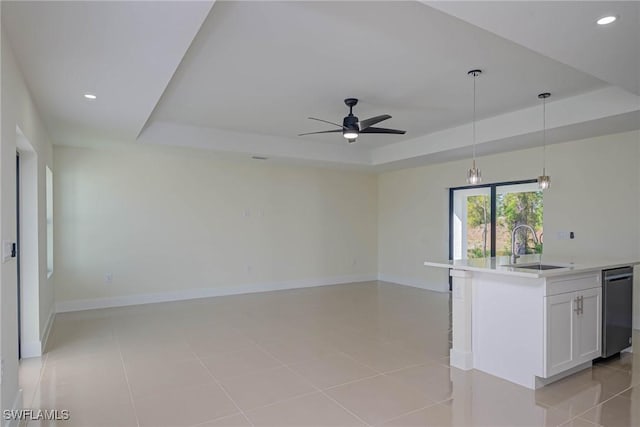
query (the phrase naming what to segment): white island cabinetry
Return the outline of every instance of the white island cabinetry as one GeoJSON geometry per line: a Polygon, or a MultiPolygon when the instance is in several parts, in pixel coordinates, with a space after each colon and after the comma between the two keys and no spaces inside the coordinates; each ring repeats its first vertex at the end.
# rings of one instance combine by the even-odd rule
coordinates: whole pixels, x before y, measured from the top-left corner
{"type": "Polygon", "coordinates": [[[637,261],[596,262],[577,264],[545,260],[547,270],[526,268],[529,263],[540,262],[539,258],[523,256],[518,265],[511,265],[508,257],[439,262],[427,261],[425,266],[449,268],[452,279],[452,315],[453,343],[450,355],[450,365],[464,370],[477,369],[532,389],[538,388],[591,365],[593,360],[602,355],[602,270],[622,266],[637,265],[637,261]]]}
{"type": "Polygon", "coordinates": [[[544,338],[545,350],[544,379],[563,372],[599,357],[601,353],[602,291],[599,274],[551,280],[547,287],[547,294],[544,298],[544,310],[545,334],[544,338]],[[577,290],[567,292],[570,287],[577,290]]]}

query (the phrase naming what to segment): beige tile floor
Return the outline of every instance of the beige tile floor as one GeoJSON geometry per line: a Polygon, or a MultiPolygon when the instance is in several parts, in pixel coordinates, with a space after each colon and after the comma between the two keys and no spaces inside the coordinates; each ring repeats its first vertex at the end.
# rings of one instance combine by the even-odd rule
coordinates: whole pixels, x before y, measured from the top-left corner
{"type": "Polygon", "coordinates": [[[478,371],[463,372],[448,366],[450,307],[449,295],[384,283],[371,282],[63,314],[57,316],[50,340],[48,353],[42,358],[23,360],[20,375],[26,408],[69,409],[72,420],[56,424],[63,427],[80,426],[403,426],[640,426],[640,356],[625,354],[622,358],[588,369],[535,392],[478,371]]]}

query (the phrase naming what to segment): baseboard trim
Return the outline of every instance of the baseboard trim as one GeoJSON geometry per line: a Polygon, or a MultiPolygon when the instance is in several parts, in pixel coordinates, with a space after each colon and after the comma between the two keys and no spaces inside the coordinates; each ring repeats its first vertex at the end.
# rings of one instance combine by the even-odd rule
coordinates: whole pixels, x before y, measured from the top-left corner
{"type": "Polygon", "coordinates": [[[223,296],[284,290],[333,285],[358,282],[377,281],[377,274],[369,275],[355,275],[326,278],[266,283],[210,288],[191,289],[182,291],[101,298],[64,301],[56,303],[56,313],[60,313],[105,308],[157,303],[223,296]]]}
{"type": "Polygon", "coordinates": [[[42,332],[39,340],[30,341],[21,343],[21,357],[25,358],[40,357],[45,351],[46,345],[51,329],[55,315],[54,307],[52,307],[52,310],[49,314],[45,328],[42,332]]]}
{"type": "Polygon", "coordinates": [[[428,283],[423,280],[410,278],[406,278],[395,276],[383,274],[378,274],[378,280],[422,289],[434,291],[439,292],[449,292],[448,283],[445,283],[438,285],[432,283],[428,283]]]}
{"type": "MultiPolygon", "coordinates": [[[[23,389],[18,389],[13,405],[11,409],[13,411],[18,411],[23,409],[23,389]]],[[[10,419],[4,421],[4,427],[17,427],[21,424],[19,419],[10,419]]]]}
{"type": "Polygon", "coordinates": [[[42,355],[42,350],[41,341],[37,340],[26,342],[21,342],[21,347],[20,349],[22,358],[27,358],[38,357],[42,355]]]}
{"type": "Polygon", "coordinates": [[[594,362],[588,361],[579,365],[559,373],[547,378],[545,378],[534,376],[534,386],[527,388],[537,389],[545,386],[549,384],[557,381],[592,366],[594,362]]]}
{"type": "Polygon", "coordinates": [[[40,339],[41,345],[41,354],[44,354],[46,347],[50,334],[55,318],[56,311],[55,310],[55,305],[52,305],[46,325],[44,330],[41,335],[40,339]]]}
{"type": "Polygon", "coordinates": [[[458,368],[462,370],[470,370],[474,368],[473,357],[473,352],[462,352],[452,349],[450,351],[450,365],[454,367],[458,368]]]}

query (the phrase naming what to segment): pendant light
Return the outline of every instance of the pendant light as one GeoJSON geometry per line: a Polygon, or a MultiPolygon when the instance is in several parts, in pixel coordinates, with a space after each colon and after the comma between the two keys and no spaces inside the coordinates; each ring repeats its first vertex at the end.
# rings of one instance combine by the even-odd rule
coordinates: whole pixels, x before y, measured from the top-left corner
{"type": "Polygon", "coordinates": [[[537,181],[540,189],[544,190],[550,187],[550,183],[551,181],[550,176],[546,175],[546,99],[552,95],[547,92],[538,95],[538,99],[542,99],[543,109],[543,168],[542,175],[538,177],[537,181]]]}
{"type": "Polygon", "coordinates": [[[468,72],[468,76],[469,75],[473,77],[473,155],[472,166],[469,170],[467,174],[467,183],[471,185],[476,185],[481,183],[482,179],[481,175],[481,171],[476,167],[476,163],[475,159],[476,155],[476,80],[478,76],[483,72],[479,69],[475,69],[468,72]]]}

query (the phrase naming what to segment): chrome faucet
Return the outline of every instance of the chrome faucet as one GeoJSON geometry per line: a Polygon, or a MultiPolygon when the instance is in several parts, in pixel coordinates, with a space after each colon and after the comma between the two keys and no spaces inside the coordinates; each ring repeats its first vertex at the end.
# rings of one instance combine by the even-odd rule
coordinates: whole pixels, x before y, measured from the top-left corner
{"type": "MultiPolygon", "coordinates": [[[[511,242],[511,264],[515,264],[519,256],[516,252],[515,247],[515,241],[516,231],[521,228],[525,228],[531,231],[536,244],[540,243],[534,229],[530,225],[526,224],[521,224],[514,227],[512,231],[511,242]]],[[[525,241],[526,246],[526,240],[525,241]]]]}

